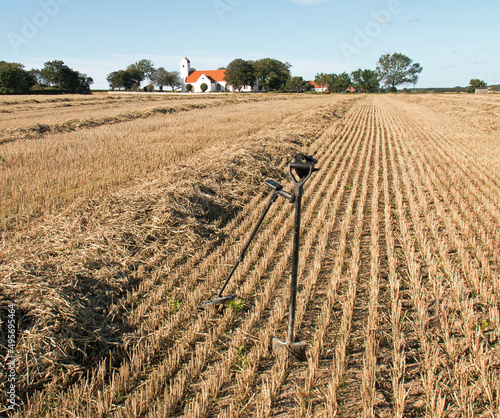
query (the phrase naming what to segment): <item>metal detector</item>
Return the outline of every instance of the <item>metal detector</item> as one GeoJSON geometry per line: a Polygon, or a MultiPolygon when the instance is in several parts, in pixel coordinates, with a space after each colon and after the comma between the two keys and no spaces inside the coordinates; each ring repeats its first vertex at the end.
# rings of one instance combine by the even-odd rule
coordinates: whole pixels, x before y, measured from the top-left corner
{"type": "Polygon", "coordinates": [[[237,294],[232,294],[224,296],[224,292],[227,286],[241,261],[243,260],[246,252],[251,242],[255,236],[259,228],[273,203],[277,200],[278,196],[281,196],[293,202],[294,196],[283,190],[283,187],[278,183],[272,180],[268,180],[264,182],[274,190],[264,210],[247,241],[226,280],[224,284],[217,295],[216,295],[209,300],[198,305],[199,308],[205,308],[209,306],[223,304],[236,298],[237,294]]]}
{"type": "Polygon", "coordinates": [[[273,350],[275,353],[285,348],[292,356],[301,361],[307,361],[306,353],[307,344],[304,342],[294,342],[294,330],[296,307],[297,285],[298,268],[300,236],[301,212],[301,204],[303,193],[303,187],[305,183],[310,177],[313,172],[318,170],[315,166],[318,161],[311,156],[306,156],[298,153],[290,164],[290,175],[295,184],[295,190],[291,202],[295,202],[295,214],[294,237],[292,263],[289,315],[287,339],[284,341],[277,338],[273,338],[272,343],[273,350]]]}

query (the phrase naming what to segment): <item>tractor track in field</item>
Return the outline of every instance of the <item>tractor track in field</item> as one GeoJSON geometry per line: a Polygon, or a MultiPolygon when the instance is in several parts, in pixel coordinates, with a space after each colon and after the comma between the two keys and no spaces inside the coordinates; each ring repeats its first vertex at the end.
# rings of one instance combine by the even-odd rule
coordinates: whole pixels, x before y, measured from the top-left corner
{"type": "Polygon", "coordinates": [[[295,339],[308,342],[307,363],[271,353],[271,339],[286,337],[294,217],[293,206],[281,198],[274,205],[225,292],[236,293],[243,304],[200,311],[196,305],[217,292],[267,202],[269,192],[259,192],[224,228],[225,238],[197,250],[169,272],[169,281],[144,283],[128,301],[128,322],[137,329],[137,337],[127,348],[128,359],[118,366],[103,361],[87,378],[67,389],[68,397],[80,400],[59,405],[58,412],[83,416],[144,417],[343,417],[494,416],[499,413],[500,327],[499,301],[500,293],[500,211],[495,203],[500,196],[498,173],[481,159],[469,159],[460,146],[462,131],[451,137],[425,118],[428,108],[415,113],[416,104],[377,95],[365,96],[345,107],[344,113],[310,142],[303,152],[316,156],[320,169],[305,185],[303,206],[295,339]],[[131,303],[140,296],[142,304],[131,303]]]}

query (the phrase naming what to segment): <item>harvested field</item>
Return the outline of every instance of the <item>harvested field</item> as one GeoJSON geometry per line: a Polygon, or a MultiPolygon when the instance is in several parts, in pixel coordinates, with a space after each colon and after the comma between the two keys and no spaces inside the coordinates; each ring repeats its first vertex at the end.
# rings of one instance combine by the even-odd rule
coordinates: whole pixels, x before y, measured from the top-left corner
{"type": "MultiPolygon", "coordinates": [[[[14,302],[17,313],[18,394],[22,403],[15,417],[212,417],[266,416],[287,417],[449,417],[500,416],[499,280],[500,276],[500,224],[499,131],[488,119],[500,109],[498,98],[471,99],[467,96],[382,95],[268,96],[234,102],[215,101],[180,113],[146,114],[136,120],[81,127],[73,132],[47,132],[37,139],[18,138],[0,145],[2,172],[12,167],[15,153],[44,154],[49,177],[51,161],[65,167],[46,184],[60,180],[64,171],[87,187],[53,204],[48,192],[38,194],[29,205],[8,206],[2,195],[3,237],[0,259],[1,309],[14,302]],[[292,189],[285,169],[297,151],[317,156],[320,169],[305,186],[296,324],[297,339],[308,342],[307,362],[302,363],[271,353],[271,337],[285,338],[294,215],[292,205],[283,200],[276,202],[227,289],[238,294],[239,301],[221,309],[197,310],[197,304],[216,293],[266,204],[269,193],[262,184],[269,177],[292,189]],[[85,172],[78,164],[63,165],[77,148],[86,149],[74,157],[91,165],[85,172]],[[464,117],[460,107],[477,109],[478,118],[464,117]],[[115,165],[126,168],[125,176],[111,177],[115,165]]],[[[31,183],[22,173],[25,162],[17,161],[18,177],[2,176],[2,191],[31,183]]],[[[5,364],[6,345],[2,342],[0,354],[5,364]]]]}

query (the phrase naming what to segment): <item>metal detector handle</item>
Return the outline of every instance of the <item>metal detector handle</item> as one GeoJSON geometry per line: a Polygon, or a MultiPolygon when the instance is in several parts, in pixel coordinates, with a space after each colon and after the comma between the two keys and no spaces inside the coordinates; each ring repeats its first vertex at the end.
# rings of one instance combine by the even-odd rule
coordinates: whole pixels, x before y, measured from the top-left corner
{"type": "Polygon", "coordinates": [[[291,162],[289,167],[290,175],[292,179],[296,184],[295,191],[295,197],[301,196],[303,189],[302,187],[309,178],[313,172],[318,171],[318,168],[315,167],[318,161],[312,156],[307,156],[303,154],[296,154],[294,161],[291,162]],[[294,175],[296,174],[298,178],[294,175]]]}
{"type": "Polygon", "coordinates": [[[295,201],[295,196],[290,193],[283,190],[283,186],[276,182],[272,180],[267,180],[265,183],[274,189],[276,193],[280,196],[284,197],[292,203],[295,201]]]}

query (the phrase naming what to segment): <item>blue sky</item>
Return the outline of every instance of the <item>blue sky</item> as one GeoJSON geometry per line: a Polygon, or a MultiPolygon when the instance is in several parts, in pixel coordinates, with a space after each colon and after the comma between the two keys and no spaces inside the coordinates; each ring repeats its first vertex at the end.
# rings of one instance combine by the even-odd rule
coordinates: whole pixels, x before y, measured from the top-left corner
{"type": "Polygon", "coordinates": [[[450,87],[467,84],[471,78],[481,78],[489,84],[500,84],[500,2],[496,0],[335,0],[198,0],[182,1],[156,0],[133,1],[125,0],[1,0],[0,60],[21,62],[28,68],[41,68],[46,61],[58,59],[75,69],[94,78],[93,88],[107,88],[106,75],[144,58],[152,60],[156,67],[162,66],[169,70],[178,70],[179,59],[186,55],[195,69],[216,69],[236,58],[255,59],[269,57],[292,63],[292,73],[311,80],[319,72],[350,72],[358,68],[375,69],[378,58],[385,53],[402,52],[424,67],[417,87],[450,87]]]}

